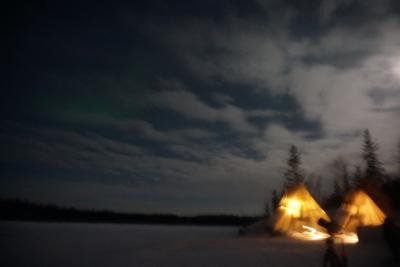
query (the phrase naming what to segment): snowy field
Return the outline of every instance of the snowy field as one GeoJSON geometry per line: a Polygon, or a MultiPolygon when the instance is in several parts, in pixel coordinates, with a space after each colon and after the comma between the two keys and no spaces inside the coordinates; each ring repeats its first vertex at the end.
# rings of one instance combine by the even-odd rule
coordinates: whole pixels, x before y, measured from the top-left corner
{"type": "MultiPolygon", "coordinates": [[[[324,241],[306,242],[282,238],[256,237],[237,237],[237,228],[231,227],[166,226],[97,224],[55,223],[26,223],[0,222],[0,252],[1,266],[110,266],[236,266],[322,266],[322,258],[325,247],[324,241]]],[[[384,263],[389,257],[388,251],[381,240],[377,236],[356,245],[350,245],[346,247],[349,257],[349,267],[362,266],[393,266],[384,263]]]]}

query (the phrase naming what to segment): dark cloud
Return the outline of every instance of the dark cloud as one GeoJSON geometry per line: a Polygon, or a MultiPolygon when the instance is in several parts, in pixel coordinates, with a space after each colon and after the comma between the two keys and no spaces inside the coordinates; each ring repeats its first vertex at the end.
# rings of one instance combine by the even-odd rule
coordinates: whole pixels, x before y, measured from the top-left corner
{"type": "Polygon", "coordinates": [[[0,165],[2,169],[1,194],[82,207],[108,208],[127,211],[195,213],[206,212],[256,213],[262,210],[264,201],[271,190],[281,186],[283,168],[289,144],[297,144],[302,152],[304,168],[323,177],[325,184],[330,184],[329,177],[325,175],[326,164],[341,154],[354,164],[359,163],[360,130],[368,127],[379,140],[383,160],[389,172],[394,168],[390,150],[400,134],[397,126],[400,97],[399,9],[397,1],[326,0],[322,1],[276,1],[272,0],[238,1],[209,1],[189,2],[161,0],[129,3],[117,1],[112,4],[94,2],[40,1],[34,5],[27,2],[13,3],[4,19],[8,25],[4,74],[0,104],[0,165]]]}

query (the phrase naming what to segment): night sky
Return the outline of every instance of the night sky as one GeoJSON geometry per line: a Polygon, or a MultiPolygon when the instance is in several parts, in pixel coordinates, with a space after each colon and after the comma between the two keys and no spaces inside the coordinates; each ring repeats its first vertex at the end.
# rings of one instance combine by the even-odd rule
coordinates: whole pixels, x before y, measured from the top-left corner
{"type": "Polygon", "coordinates": [[[325,192],[331,190],[332,179],[326,169],[335,157],[341,155],[352,164],[361,164],[362,131],[367,127],[380,146],[379,155],[388,173],[395,170],[395,145],[400,136],[400,6],[398,1],[370,0],[277,1],[271,0],[237,1],[151,1],[95,1],[16,1],[2,10],[3,45],[0,111],[0,197],[11,198],[18,197],[41,203],[129,212],[193,214],[213,213],[260,214],[273,189],[281,190],[283,182],[283,174],[290,144],[296,144],[301,152],[304,170],[312,177],[321,177],[325,192]]]}

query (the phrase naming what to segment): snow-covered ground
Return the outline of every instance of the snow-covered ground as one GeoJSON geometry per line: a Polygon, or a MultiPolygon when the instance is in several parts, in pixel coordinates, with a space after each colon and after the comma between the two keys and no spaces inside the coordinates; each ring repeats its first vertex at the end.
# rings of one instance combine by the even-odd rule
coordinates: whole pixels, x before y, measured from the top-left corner
{"type": "MultiPolygon", "coordinates": [[[[164,226],[99,224],[51,223],[42,223],[0,222],[0,266],[108,266],[232,266],[322,266],[322,259],[325,246],[324,241],[310,242],[282,238],[258,237],[237,237],[237,228],[231,227],[164,226]]],[[[380,238],[375,237],[355,245],[350,245],[346,247],[349,257],[349,267],[364,266],[385,266],[385,262],[390,256],[384,244],[380,238]]]]}

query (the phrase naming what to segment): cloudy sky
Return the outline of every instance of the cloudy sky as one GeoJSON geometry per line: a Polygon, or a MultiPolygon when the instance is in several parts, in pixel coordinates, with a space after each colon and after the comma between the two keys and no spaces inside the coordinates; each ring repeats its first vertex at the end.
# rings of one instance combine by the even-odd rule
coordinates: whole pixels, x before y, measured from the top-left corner
{"type": "Polygon", "coordinates": [[[128,5],[123,1],[104,4],[87,1],[37,1],[24,3],[20,1],[6,9],[3,19],[6,26],[0,100],[0,197],[23,197],[33,201],[85,208],[101,208],[133,212],[169,212],[181,214],[218,213],[260,214],[272,190],[282,188],[284,167],[290,144],[296,144],[302,153],[303,169],[321,178],[326,192],[330,190],[331,178],[326,170],[334,158],[341,155],[352,164],[360,164],[361,131],[367,127],[380,145],[379,155],[389,173],[395,169],[395,144],[400,136],[400,6],[398,1],[370,0],[275,1],[271,0],[237,1],[232,0],[204,1],[137,1],[128,5]]]}

